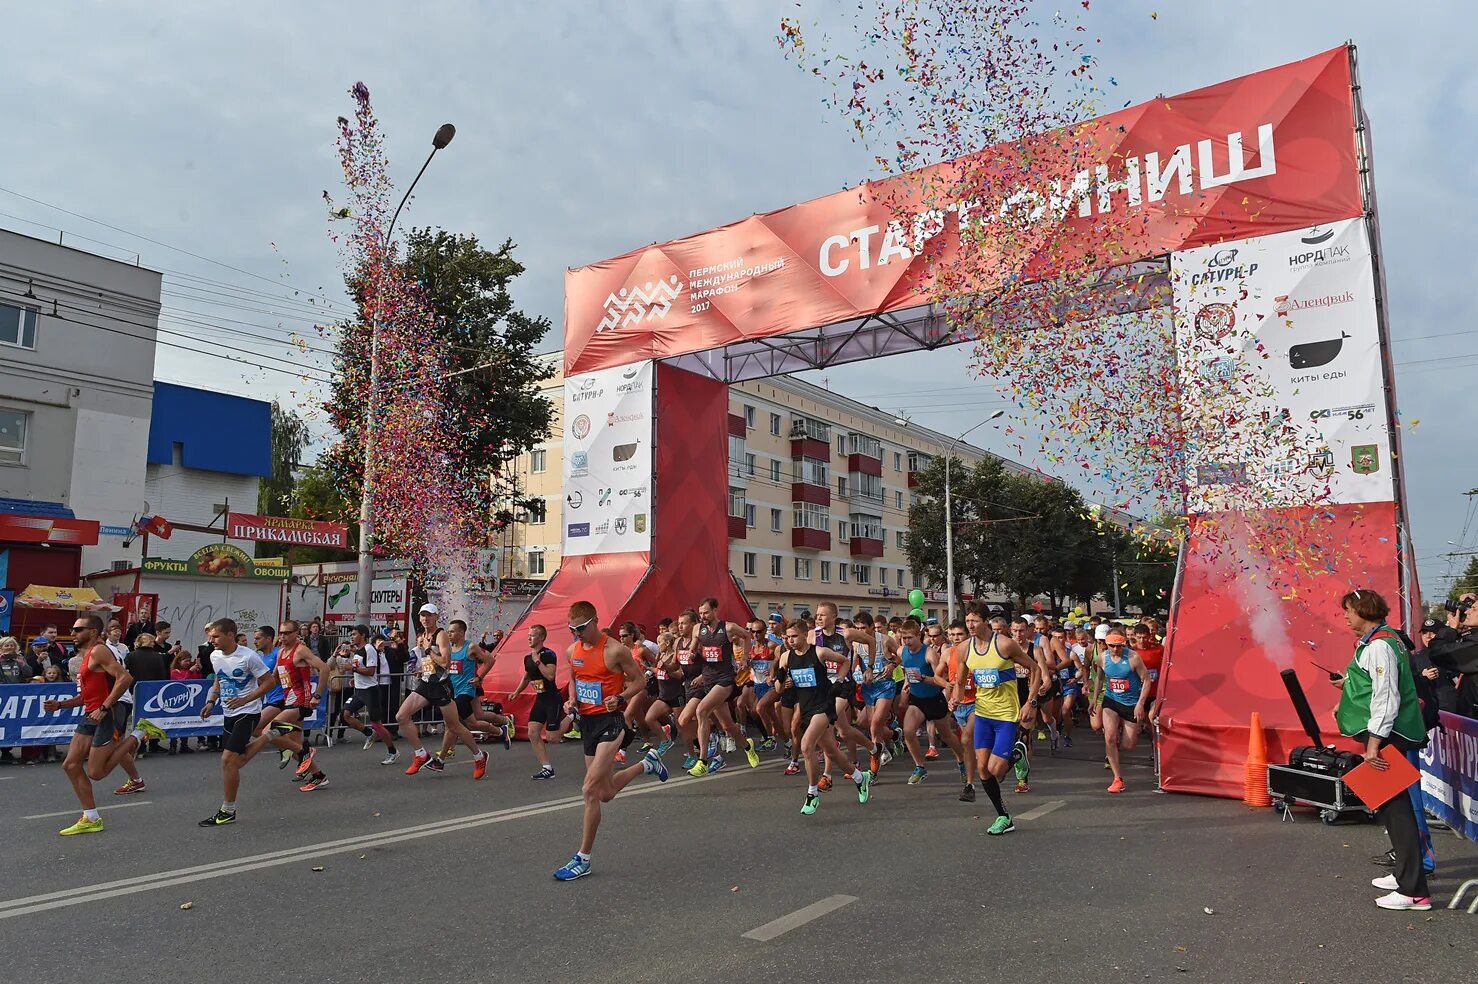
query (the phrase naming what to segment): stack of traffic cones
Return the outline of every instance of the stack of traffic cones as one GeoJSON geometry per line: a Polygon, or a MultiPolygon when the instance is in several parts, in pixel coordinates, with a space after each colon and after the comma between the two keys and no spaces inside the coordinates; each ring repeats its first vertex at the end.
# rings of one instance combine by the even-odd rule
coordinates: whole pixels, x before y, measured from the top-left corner
{"type": "Polygon", "coordinates": [[[1268,764],[1266,739],[1262,727],[1259,713],[1254,711],[1251,715],[1248,759],[1245,767],[1244,788],[1244,804],[1256,807],[1267,807],[1272,805],[1268,789],[1268,764]]]}

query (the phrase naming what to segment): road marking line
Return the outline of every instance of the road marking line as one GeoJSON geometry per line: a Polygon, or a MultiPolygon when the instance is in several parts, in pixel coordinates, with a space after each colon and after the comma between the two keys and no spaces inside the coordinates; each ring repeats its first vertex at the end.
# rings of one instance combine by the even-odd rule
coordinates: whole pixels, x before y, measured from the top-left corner
{"type": "Polygon", "coordinates": [[[742,934],[742,938],[765,942],[769,941],[857,901],[856,897],[838,894],[821,900],[742,934]]]}
{"type": "MultiPolygon", "coordinates": [[[[80,807],[68,810],[42,814],[25,816],[20,819],[35,820],[71,816],[80,814],[80,807]]],[[[151,805],[153,801],[129,801],[129,802],[109,804],[105,809],[109,812],[118,809],[151,805]]]]}
{"type": "MultiPolygon", "coordinates": [[[[393,830],[129,878],[0,902],[0,920],[33,913],[287,864],[335,854],[345,853],[569,809],[583,804],[583,797],[574,796],[393,830]]],[[[654,782],[626,788],[621,795],[623,799],[654,792],[746,774],[755,770],[735,769],[700,778],[684,777],[665,784],[654,782]]],[[[760,770],[781,764],[781,759],[760,765],[760,770]]]]}
{"type": "Polygon", "coordinates": [[[1019,820],[1034,820],[1065,806],[1067,801],[1057,800],[1045,803],[1025,813],[1019,815],[1014,819],[1019,820]]]}

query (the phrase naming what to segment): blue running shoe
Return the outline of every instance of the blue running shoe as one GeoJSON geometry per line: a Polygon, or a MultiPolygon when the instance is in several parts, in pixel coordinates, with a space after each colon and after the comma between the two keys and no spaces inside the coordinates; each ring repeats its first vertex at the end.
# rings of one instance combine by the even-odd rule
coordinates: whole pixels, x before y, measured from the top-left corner
{"type": "Polygon", "coordinates": [[[715,773],[724,769],[726,764],[724,758],[720,755],[714,755],[708,765],[708,774],[715,773]]]}
{"type": "Polygon", "coordinates": [[[698,760],[691,754],[687,754],[682,763],[682,769],[686,771],[690,770],[696,765],[698,760]]]}
{"type": "Polygon", "coordinates": [[[656,752],[659,756],[664,755],[672,748],[675,743],[670,739],[664,739],[657,745],[656,752]]]}
{"type": "Polygon", "coordinates": [[[655,750],[649,750],[643,758],[644,769],[648,774],[655,775],[660,782],[667,782],[669,775],[668,770],[655,750]]]}
{"type": "Polygon", "coordinates": [[[561,881],[571,881],[588,875],[591,871],[591,865],[589,861],[580,859],[577,854],[563,867],[553,873],[554,878],[561,881]]]}

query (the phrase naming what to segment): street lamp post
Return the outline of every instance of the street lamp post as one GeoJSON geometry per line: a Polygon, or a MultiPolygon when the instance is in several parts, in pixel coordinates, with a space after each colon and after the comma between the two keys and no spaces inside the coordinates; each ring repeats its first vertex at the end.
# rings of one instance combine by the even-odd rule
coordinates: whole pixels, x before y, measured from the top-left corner
{"type": "Polygon", "coordinates": [[[382,246],[381,273],[376,289],[376,297],[371,329],[370,380],[364,434],[364,460],[358,554],[356,621],[367,625],[370,619],[373,573],[372,543],[373,539],[372,503],[375,480],[373,465],[373,446],[377,429],[376,401],[379,390],[379,373],[378,354],[383,288],[390,264],[391,237],[400,213],[435,154],[449,145],[455,134],[455,127],[450,123],[444,123],[437,129],[432,142],[433,148],[400,201],[385,232],[382,246]]]}
{"type": "Polygon", "coordinates": [[[956,594],[954,577],[951,472],[951,462],[953,451],[962,440],[972,432],[982,426],[1003,416],[1005,410],[998,410],[991,415],[965,431],[953,440],[946,451],[944,500],[945,522],[946,572],[948,602],[948,622],[953,623],[955,619],[956,594]]]}

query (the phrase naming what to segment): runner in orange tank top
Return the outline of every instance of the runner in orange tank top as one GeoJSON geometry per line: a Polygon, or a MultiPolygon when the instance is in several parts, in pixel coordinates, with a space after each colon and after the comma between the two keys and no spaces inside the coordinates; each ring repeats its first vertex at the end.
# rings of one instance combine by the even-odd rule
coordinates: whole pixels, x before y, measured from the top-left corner
{"type": "Polygon", "coordinates": [[[627,647],[607,636],[599,627],[596,609],[590,602],[580,601],[569,607],[569,628],[575,642],[566,650],[571,669],[567,710],[578,710],[587,771],[582,788],[584,815],[581,847],[567,864],[554,872],[555,879],[568,882],[591,873],[591,855],[602,814],[602,804],[607,803],[641,773],[653,774],[664,783],[669,775],[655,749],[648,751],[639,762],[618,771],[613,770],[616,754],[632,741],[634,734],[629,728],[623,713],[628,702],[645,688],[646,678],[643,670],[627,647]]]}

